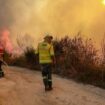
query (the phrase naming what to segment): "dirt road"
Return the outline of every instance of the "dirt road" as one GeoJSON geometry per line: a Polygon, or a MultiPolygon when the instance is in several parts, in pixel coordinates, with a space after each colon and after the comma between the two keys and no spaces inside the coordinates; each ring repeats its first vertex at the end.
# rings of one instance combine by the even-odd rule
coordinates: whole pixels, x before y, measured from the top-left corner
{"type": "Polygon", "coordinates": [[[7,68],[8,67],[3,67],[4,70],[6,74],[5,78],[1,79],[0,80],[0,105],[105,105],[105,90],[100,89],[93,86],[88,85],[84,85],[76,83],[71,80],[64,79],[59,77],[59,76],[54,75],[53,77],[54,83],[54,90],[50,92],[45,92],[43,87],[41,74],[40,72],[32,71],[31,71],[27,69],[15,67],[11,67],[7,68]]]}

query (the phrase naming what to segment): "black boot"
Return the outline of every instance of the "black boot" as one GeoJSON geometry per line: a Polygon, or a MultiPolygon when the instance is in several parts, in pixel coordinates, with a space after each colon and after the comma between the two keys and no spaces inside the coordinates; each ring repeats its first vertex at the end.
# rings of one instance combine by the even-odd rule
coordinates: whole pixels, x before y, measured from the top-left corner
{"type": "Polygon", "coordinates": [[[2,72],[2,77],[4,77],[4,72],[2,72]]]}
{"type": "Polygon", "coordinates": [[[43,79],[43,82],[45,87],[45,91],[48,91],[49,87],[48,84],[48,80],[47,79],[43,79]]]}
{"type": "Polygon", "coordinates": [[[52,81],[50,81],[49,84],[49,89],[48,87],[49,92],[51,90],[53,90],[52,85],[52,81]]]}
{"type": "Polygon", "coordinates": [[[51,88],[50,86],[48,90],[50,91],[54,89],[52,87],[51,88]]]}
{"type": "Polygon", "coordinates": [[[48,91],[49,89],[49,87],[47,86],[45,86],[45,91],[48,91]]]}
{"type": "Polygon", "coordinates": [[[4,77],[4,72],[2,71],[0,71],[0,77],[4,77]]]}

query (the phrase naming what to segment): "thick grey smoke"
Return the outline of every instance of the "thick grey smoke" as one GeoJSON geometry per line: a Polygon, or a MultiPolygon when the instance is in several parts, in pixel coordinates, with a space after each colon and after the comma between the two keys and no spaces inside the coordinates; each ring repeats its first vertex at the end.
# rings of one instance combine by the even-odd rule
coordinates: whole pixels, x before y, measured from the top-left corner
{"type": "Polygon", "coordinates": [[[14,43],[16,42],[16,37],[20,35],[28,33],[29,34],[35,39],[35,42],[41,40],[43,35],[46,33],[50,33],[58,37],[60,37],[69,34],[71,37],[79,31],[83,31],[82,32],[84,36],[88,36],[94,38],[97,43],[99,44],[105,31],[105,20],[104,22],[105,14],[105,7],[102,3],[102,0],[0,0],[0,27],[6,27],[10,29],[11,33],[11,37],[14,43]]]}
{"type": "Polygon", "coordinates": [[[0,0],[0,28],[5,27],[10,27],[13,21],[12,12],[11,14],[10,4],[9,0],[0,0]]]}

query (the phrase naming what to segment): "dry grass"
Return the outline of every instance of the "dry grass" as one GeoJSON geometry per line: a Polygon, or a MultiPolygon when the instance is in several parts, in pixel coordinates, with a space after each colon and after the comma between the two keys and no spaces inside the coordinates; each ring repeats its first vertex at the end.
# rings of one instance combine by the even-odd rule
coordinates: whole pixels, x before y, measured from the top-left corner
{"type": "MultiPolygon", "coordinates": [[[[105,88],[105,64],[104,66],[105,59],[104,61],[105,50],[103,50],[103,62],[100,62],[100,59],[98,55],[98,52],[94,45],[92,41],[92,39],[88,39],[84,40],[81,36],[82,35],[78,35],[73,38],[71,40],[71,38],[67,36],[59,40],[54,40],[54,42],[53,42],[55,50],[56,64],[53,68],[54,68],[54,72],[62,76],[69,78],[71,78],[79,82],[87,83],[91,84],[105,88]]],[[[36,56],[35,55],[35,49],[31,48],[29,48],[25,50],[23,57],[21,57],[17,59],[14,60],[12,64],[15,65],[22,66],[30,68],[35,69],[39,67],[38,61],[38,57],[36,56]]],[[[102,48],[104,49],[104,43],[102,48]]]]}

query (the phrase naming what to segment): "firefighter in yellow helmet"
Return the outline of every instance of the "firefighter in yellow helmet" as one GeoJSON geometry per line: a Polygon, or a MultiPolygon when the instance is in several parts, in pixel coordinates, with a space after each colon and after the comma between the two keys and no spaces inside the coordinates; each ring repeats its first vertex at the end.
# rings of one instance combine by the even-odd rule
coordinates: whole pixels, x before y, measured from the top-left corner
{"type": "Polygon", "coordinates": [[[45,91],[52,90],[53,89],[52,86],[52,64],[54,60],[54,49],[52,43],[52,41],[53,37],[49,35],[48,35],[44,37],[44,41],[38,44],[37,51],[36,49],[36,54],[40,55],[39,56],[39,62],[41,66],[42,71],[43,81],[45,87],[45,91]]]}

